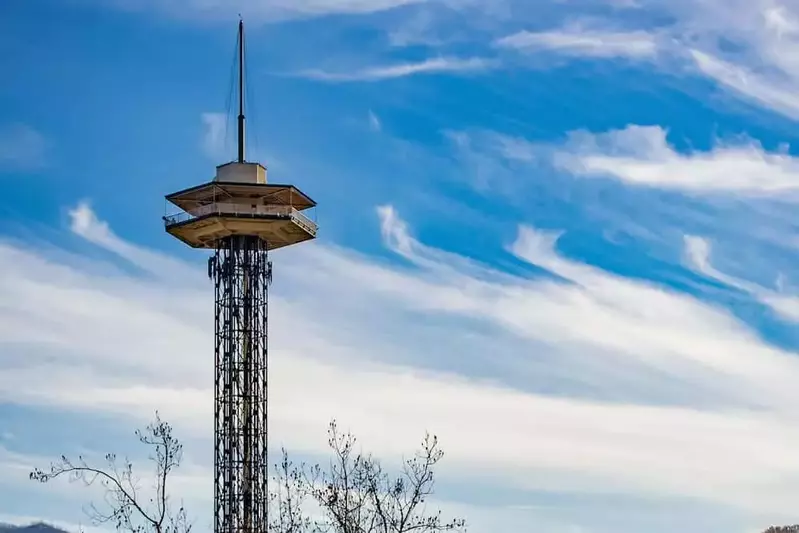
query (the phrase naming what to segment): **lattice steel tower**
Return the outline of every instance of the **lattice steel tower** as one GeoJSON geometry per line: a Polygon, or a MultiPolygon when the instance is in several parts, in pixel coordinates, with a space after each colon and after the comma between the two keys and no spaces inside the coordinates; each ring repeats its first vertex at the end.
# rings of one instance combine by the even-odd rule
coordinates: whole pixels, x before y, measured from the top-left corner
{"type": "Polygon", "coordinates": [[[192,247],[214,250],[208,262],[208,272],[215,289],[215,458],[214,463],[215,533],[266,533],[268,528],[267,497],[268,464],[267,451],[267,354],[268,292],[272,271],[269,251],[315,238],[318,226],[302,212],[316,206],[315,202],[294,186],[267,183],[267,170],[260,163],[245,161],[244,73],[244,27],[240,21],[238,32],[238,153],[236,161],[218,166],[214,180],[166,196],[167,201],[180,209],[180,213],[164,217],[166,232],[192,247]]]}

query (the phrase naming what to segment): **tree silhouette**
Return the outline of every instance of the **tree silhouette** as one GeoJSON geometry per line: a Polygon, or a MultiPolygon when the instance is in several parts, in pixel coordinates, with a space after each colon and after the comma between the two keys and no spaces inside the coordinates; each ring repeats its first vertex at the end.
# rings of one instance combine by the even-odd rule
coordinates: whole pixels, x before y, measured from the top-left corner
{"type": "MultiPolygon", "coordinates": [[[[332,457],[327,470],[318,465],[294,464],[283,449],[281,462],[276,466],[269,497],[269,530],[273,533],[430,533],[464,530],[465,520],[443,521],[440,511],[429,511],[427,505],[434,488],[434,468],[444,455],[435,436],[426,435],[419,450],[409,459],[405,460],[398,476],[391,477],[374,457],[355,451],[356,439],[349,433],[341,434],[334,420],[327,430],[332,457]]],[[[92,466],[79,456],[75,462],[63,456],[46,471],[35,469],[29,478],[44,483],[63,476],[88,486],[98,483],[105,489],[104,509],[90,503],[87,513],[95,525],[113,522],[118,530],[133,533],[189,533],[192,527],[182,504],[173,512],[167,488],[168,477],[181,463],[183,446],[173,434],[171,426],[160,419],[156,413],[155,421],[137,433],[140,442],[152,448],[150,458],[156,469],[155,496],[142,502],[140,481],[134,474],[130,460],[118,461],[114,454],[107,454],[105,467],[92,466]]]]}
{"type": "Polygon", "coordinates": [[[461,531],[466,527],[463,519],[444,521],[440,511],[428,511],[427,504],[434,487],[434,468],[444,455],[435,436],[426,435],[419,450],[409,459],[405,460],[400,473],[395,477],[390,476],[373,456],[355,451],[356,439],[351,433],[341,434],[334,420],[329,427],[329,447],[334,454],[326,471],[319,466],[293,465],[284,449],[275,479],[277,490],[272,492],[272,531],[280,533],[427,533],[446,531],[461,531]],[[310,519],[309,514],[315,514],[318,518],[310,519]]]}
{"type": "Polygon", "coordinates": [[[118,530],[133,533],[189,533],[192,527],[182,504],[176,509],[172,508],[167,486],[169,474],[180,465],[182,457],[182,444],[173,436],[171,425],[161,420],[156,412],[155,420],[143,430],[135,431],[139,441],[151,448],[150,460],[155,464],[156,476],[155,495],[144,501],[141,492],[140,479],[134,475],[132,463],[126,458],[120,461],[114,453],[105,455],[106,465],[102,467],[90,465],[81,455],[75,460],[63,456],[46,471],[37,468],[30,473],[30,479],[44,483],[65,476],[72,482],[80,482],[87,486],[98,484],[105,489],[103,507],[91,503],[86,511],[94,525],[113,523],[118,530]]]}

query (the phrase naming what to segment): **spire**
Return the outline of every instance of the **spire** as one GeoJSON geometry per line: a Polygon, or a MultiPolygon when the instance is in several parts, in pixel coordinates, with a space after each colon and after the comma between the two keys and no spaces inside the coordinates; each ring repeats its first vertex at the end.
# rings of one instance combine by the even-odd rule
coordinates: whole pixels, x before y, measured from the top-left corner
{"type": "Polygon", "coordinates": [[[237,159],[238,163],[245,163],[245,127],[244,104],[244,31],[243,20],[240,19],[239,23],[238,32],[239,56],[238,54],[239,64],[239,80],[238,89],[239,95],[238,134],[238,155],[237,159]]]}

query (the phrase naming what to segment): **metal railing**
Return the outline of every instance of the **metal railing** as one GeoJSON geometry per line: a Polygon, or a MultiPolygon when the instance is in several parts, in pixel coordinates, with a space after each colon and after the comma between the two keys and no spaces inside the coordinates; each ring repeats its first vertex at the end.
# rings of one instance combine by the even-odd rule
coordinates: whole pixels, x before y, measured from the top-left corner
{"type": "Polygon", "coordinates": [[[291,210],[291,216],[292,220],[312,235],[316,235],[318,228],[317,224],[304,214],[292,207],[291,210]]]}
{"type": "Polygon", "coordinates": [[[283,205],[253,205],[220,202],[204,205],[194,209],[163,217],[166,228],[197,218],[214,214],[222,216],[227,215],[259,217],[257,216],[280,216],[289,218],[312,235],[316,235],[318,227],[316,223],[301,212],[291,206],[283,205]]]}

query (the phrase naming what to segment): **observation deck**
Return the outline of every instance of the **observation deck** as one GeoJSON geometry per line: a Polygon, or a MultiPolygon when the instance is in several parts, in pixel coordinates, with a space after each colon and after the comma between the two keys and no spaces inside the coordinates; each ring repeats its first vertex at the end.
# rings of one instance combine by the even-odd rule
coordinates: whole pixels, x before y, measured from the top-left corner
{"type": "Polygon", "coordinates": [[[266,169],[258,163],[230,163],[217,167],[217,176],[213,181],[165,196],[167,201],[181,210],[163,217],[166,231],[193,248],[214,248],[221,239],[234,235],[244,235],[258,237],[266,242],[269,250],[280,248],[315,238],[318,225],[306,214],[317,205],[314,201],[292,185],[266,184],[266,169]]]}

